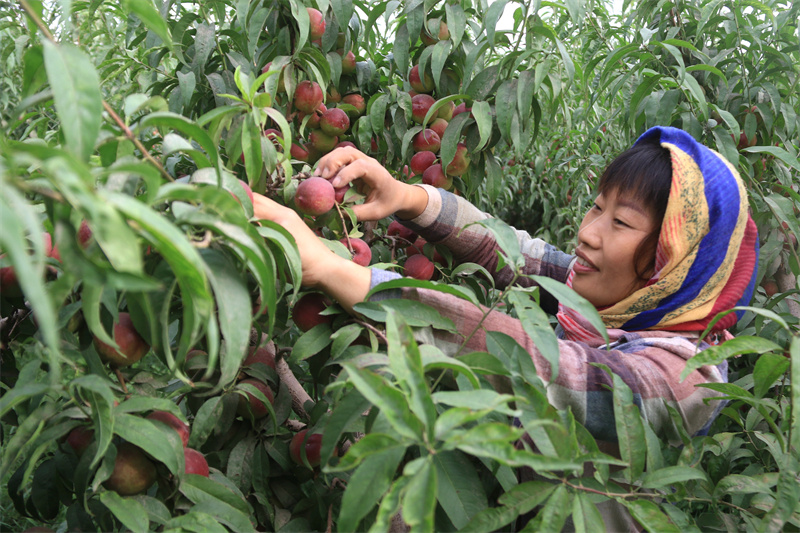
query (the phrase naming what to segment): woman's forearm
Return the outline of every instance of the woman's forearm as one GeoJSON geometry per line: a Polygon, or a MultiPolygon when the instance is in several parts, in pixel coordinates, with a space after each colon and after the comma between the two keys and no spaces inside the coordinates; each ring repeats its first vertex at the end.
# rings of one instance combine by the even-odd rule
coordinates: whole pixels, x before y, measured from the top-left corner
{"type": "Polygon", "coordinates": [[[352,312],[355,304],[364,301],[370,289],[371,277],[371,270],[346,259],[336,256],[336,260],[330,261],[325,274],[320,276],[315,288],[320,290],[339,302],[348,312],[352,312]]]}

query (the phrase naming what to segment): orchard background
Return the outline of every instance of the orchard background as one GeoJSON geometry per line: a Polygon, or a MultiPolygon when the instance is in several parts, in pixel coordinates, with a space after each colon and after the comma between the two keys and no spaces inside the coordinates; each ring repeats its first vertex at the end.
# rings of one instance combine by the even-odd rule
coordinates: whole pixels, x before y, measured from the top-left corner
{"type": "MultiPolygon", "coordinates": [[[[618,14],[603,2],[410,1],[210,0],[46,1],[0,2],[0,121],[0,218],[0,344],[2,359],[0,529],[14,531],[41,524],[60,531],[198,531],[509,530],[520,514],[533,514],[529,530],[560,530],[568,517],[579,532],[602,528],[594,503],[609,499],[623,503],[648,531],[797,531],[800,527],[800,339],[798,300],[800,47],[798,2],[733,0],[624,2],[618,14]],[[652,432],[619,378],[614,391],[620,457],[605,455],[572,414],[551,408],[529,359],[511,339],[490,333],[490,353],[464,353],[454,359],[413,341],[414,328],[452,326],[419,303],[395,301],[359,305],[357,318],[324,301],[323,314],[302,305],[297,251],[287,233],[272,223],[254,224],[246,186],[289,205],[325,146],[317,125],[322,109],[299,114],[295,90],[306,80],[320,85],[326,107],[344,110],[349,123],[336,142],[350,141],[408,182],[422,180],[409,169],[418,136],[440,116],[440,170],[467,154],[465,172],[435,173],[438,180],[505,221],[568,250],[603,166],[651,125],[679,126],[735,163],[746,182],[761,241],[758,289],[731,341],[692,360],[699,365],[730,359],[730,384],[714,385],[729,401],[707,437],[691,437],[677,427],[674,443],[652,432]],[[116,341],[137,353],[128,360],[114,353],[111,325],[120,322],[139,335],[116,341]],[[541,480],[519,484],[514,471],[524,465],[535,469],[541,480]],[[499,375],[509,379],[512,394],[498,394],[488,382],[499,375]],[[430,90],[429,108],[411,95],[412,81],[430,90]],[[521,446],[515,418],[526,427],[536,448],[521,446]],[[497,26],[504,10],[514,21],[497,26]]],[[[452,265],[446,253],[388,229],[389,221],[359,225],[348,210],[360,193],[352,189],[329,213],[306,217],[335,252],[347,257],[358,238],[369,244],[372,265],[402,271],[407,256],[436,257],[434,280],[395,281],[439,290],[517,315],[551,360],[557,356],[550,320],[538,307],[536,290],[495,290],[478,265],[452,265]]],[[[519,251],[503,226],[494,224],[507,264],[516,265],[519,251]]],[[[560,300],[596,316],[573,292],[553,286],[560,300]]]]}

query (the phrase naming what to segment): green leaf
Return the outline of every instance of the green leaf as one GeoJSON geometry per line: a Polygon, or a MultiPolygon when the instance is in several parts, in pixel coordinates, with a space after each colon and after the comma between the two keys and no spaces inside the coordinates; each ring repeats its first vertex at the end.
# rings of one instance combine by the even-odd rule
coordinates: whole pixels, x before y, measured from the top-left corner
{"type": "Polygon", "coordinates": [[[361,417],[363,412],[370,406],[369,402],[356,390],[351,390],[340,399],[333,408],[332,412],[328,418],[323,433],[323,438],[320,457],[323,461],[323,464],[327,465],[326,459],[332,455],[336,444],[343,433],[350,430],[351,425],[361,417]]]}
{"type": "Polygon", "coordinates": [[[603,337],[607,344],[610,342],[605,326],[595,307],[584,298],[579,295],[573,290],[562,283],[550,278],[542,276],[532,276],[530,277],[545,290],[551,294],[562,304],[580,313],[603,337]]]}
{"type": "Polygon", "coordinates": [[[487,99],[494,93],[494,89],[499,80],[499,65],[493,65],[481,70],[469,83],[463,91],[466,94],[474,101],[482,101],[487,99]]]}
{"type": "Polygon", "coordinates": [[[581,492],[575,492],[572,504],[572,520],[576,533],[592,533],[603,530],[605,526],[603,522],[602,516],[594,502],[592,502],[589,496],[581,492]]]}
{"type": "Polygon", "coordinates": [[[395,446],[389,448],[385,448],[366,457],[351,476],[344,493],[337,526],[339,531],[359,531],[359,523],[370,511],[388,489],[394,478],[401,460],[405,453],[405,447],[395,446]]]}
{"type": "Polygon", "coordinates": [[[785,357],[781,354],[767,352],[760,355],[753,369],[754,387],[753,391],[755,398],[762,398],[782,375],[783,376],[790,366],[790,360],[785,357]]]}
{"type": "Polygon", "coordinates": [[[446,356],[436,348],[430,345],[421,345],[420,349],[424,371],[429,372],[435,369],[445,369],[454,372],[460,373],[466,377],[475,389],[480,387],[479,381],[477,377],[469,366],[463,362],[455,358],[446,356]]]}
{"type": "Polygon", "coordinates": [[[56,107],[68,149],[80,160],[87,161],[94,150],[102,119],[102,97],[98,75],[90,59],[78,48],[68,43],[57,45],[46,39],[43,44],[45,65],[49,82],[52,88],[56,107]]]}
{"type": "MultiPolygon", "coordinates": [[[[437,471],[433,466],[432,455],[415,460],[421,462],[421,467],[413,474],[406,487],[405,494],[402,500],[403,519],[410,526],[412,531],[434,531],[434,512],[436,508],[436,496],[438,485],[437,471]]],[[[406,466],[407,471],[412,463],[406,466]]]]}
{"type": "Polygon", "coordinates": [[[218,522],[228,526],[235,531],[252,531],[254,527],[249,517],[253,515],[253,510],[247,501],[227,487],[209,478],[198,475],[188,475],[183,478],[179,489],[186,497],[216,518],[218,522]]]}
{"type": "Polygon", "coordinates": [[[632,482],[638,479],[644,471],[646,459],[647,442],[644,430],[642,416],[638,407],[633,402],[633,395],[631,389],[618,375],[613,373],[606,365],[596,364],[612,377],[613,385],[614,416],[621,459],[629,465],[625,472],[627,481],[632,482]]]}
{"type": "Polygon", "coordinates": [[[566,520],[572,510],[572,501],[573,494],[568,491],[565,485],[559,484],[548,499],[533,521],[529,522],[522,531],[548,531],[557,532],[562,531],[566,520]]]}
{"type": "Polygon", "coordinates": [[[164,524],[164,533],[181,533],[187,531],[197,533],[226,533],[229,531],[213,516],[197,510],[203,505],[195,505],[187,514],[180,516],[174,517],[164,524]]]}
{"type": "Polygon", "coordinates": [[[737,474],[730,474],[718,482],[714,490],[714,498],[720,498],[725,494],[772,494],[771,487],[766,483],[752,476],[737,474]]]}
{"type": "Polygon", "coordinates": [[[295,344],[292,350],[292,360],[297,361],[304,360],[317,354],[327,347],[331,342],[331,326],[326,323],[322,323],[315,326],[310,330],[302,334],[295,344]]]}
{"type": "Polygon", "coordinates": [[[177,475],[184,471],[183,444],[177,432],[163,424],[157,424],[151,420],[127,414],[120,414],[115,417],[114,432],[124,439],[139,447],[165,465],[171,473],[177,475]]]}
{"type": "Polygon", "coordinates": [[[397,433],[403,437],[414,441],[422,439],[423,427],[419,420],[411,413],[406,395],[398,389],[393,387],[382,377],[365,369],[360,369],[349,363],[343,363],[344,368],[347,369],[350,380],[364,397],[381,410],[397,433]]]}
{"type": "Polygon", "coordinates": [[[180,286],[184,301],[184,319],[180,345],[184,346],[193,345],[199,333],[201,325],[205,323],[205,318],[209,316],[213,307],[213,300],[205,270],[205,265],[196,248],[190,244],[184,233],[167,220],[148,207],[132,198],[121,194],[112,194],[109,198],[112,204],[141,227],[150,241],[162,255],[172,269],[180,286]]]}
{"type": "Polygon", "coordinates": [[[246,281],[237,268],[229,258],[217,250],[209,248],[201,251],[201,256],[207,265],[206,272],[216,298],[218,312],[217,317],[225,343],[225,350],[220,363],[221,376],[219,382],[225,384],[231,382],[239,372],[239,368],[246,354],[249,342],[252,314],[250,297],[246,281]]]}
{"type": "Polygon", "coordinates": [[[521,291],[513,290],[508,295],[508,300],[514,307],[516,313],[525,331],[541,354],[551,365],[551,382],[558,378],[560,354],[558,342],[555,332],[549,322],[548,316],[535,302],[528,294],[521,291]]]}
{"type": "Polygon", "coordinates": [[[388,344],[387,352],[391,369],[394,374],[399,386],[407,393],[409,407],[411,411],[428,431],[428,437],[432,436],[434,423],[436,416],[436,411],[424,372],[418,345],[414,339],[411,329],[404,323],[402,318],[395,312],[388,312],[386,326],[386,333],[388,344]]]}
{"type": "Polygon", "coordinates": [[[386,322],[388,312],[394,312],[404,317],[407,324],[412,327],[430,327],[454,332],[455,327],[451,319],[442,316],[435,308],[421,302],[404,299],[387,299],[376,302],[365,302],[358,304],[358,312],[364,316],[376,322],[386,322]]]}
{"type": "MultiPolygon", "coordinates": [[[[368,300],[370,296],[384,290],[407,287],[422,288],[434,290],[447,294],[451,294],[468,301],[476,305],[480,305],[480,303],[474,294],[467,289],[453,285],[448,285],[439,283],[408,278],[400,278],[382,283],[371,289],[365,299],[368,300]]],[[[355,309],[358,313],[360,304],[356,304],[355,309]]]]}
{"type": "Polygon", "coordinates": [[[51,389],[50,385],[43,383],[29,383],[25,384],[19,384],[15,386],[10,390],[5,392],[0,401],[0,418],[4,417],[13,407],[32,398],[43,394],[51,389]]]}
{"type": "Polygon", "coordinates": [[[508,0],[500,0],[498,1],[492,2],[483,19],[483,24],[489,44],[494,48],[495,42],[495,32],[497,24],[501,16],[502,16],[508,0]]]}
{"type": "Polygon", "coordinates": [[[800,162],[795,154],[794,156],[789,152],[783,148],[772,146],[754,146],[752,147],[744,148],[741,152],[750,153],[767,153],[775,157],[784,163],[797,171],[800,171],[800,162]]]}
{"type": "Polygon", "coordinates": [[[514,411],[506,407],[510,403],[521,398],[505,394],[500,394],[492,390],[486,389],[481,389],[477,390],[441,391],[433,393],[433,400],[438,404],[448,405],[454,407],[462,407],[475,410],[490,408],[508,415],[514,415],[514,411]]]}
{"type": "Polygon", "coordinates": [[[400,449],[405,451],[406,445],[399,441],[394,436],[378,433],[369,433],[363,437],[350,447],[345,455],[335,467],[328,465],[326,471],[333,472],[350,470],[360,465],[368,458],[376,454],[383,453],[389,450],[400,449]]]}
{"type": "Polygon", "coordinates": [[[167,23],[150,0],[124,0],[123,7],[127,12],[135,14],[147,27],[147,28],[158,36],[168,48],[172,49],[172,41],[167,23]]]}
{"type": "Polygon", "coordinates": [[[437,499],[453,524],[458,529],[462,528],[479,512],[487,508],[487,497],[474,466],[467,457],[457,451],[439,453],[434,456],[433,463],[437,473],[438,486],[437,491],[437,499]]]}
{"type": "Polygon", "coordinates": [[[488,144],[491,139],[493,122],[490,105],[485,101],[474,101],[472,108],[472,114],[477,124],[480,138],[480,141],[475,150],[480,151],[488,144]]]}
{"type": "Polygon", "coordinates": [[[520,515],[527,513],[549,497],[552,492],[556,489],[557,485],[543,481],[530,481],[515,486],[500,496],[499,501],[504,507],[486,509],[478,513],[461,531],[468,532],[483,532],[488,533],[492,531],[500,530],[520,515]]]}
{"type": "Polygon", "coordinates": [[[659,488],[692,480],[708,480],[705,472],[701,469],[677,465],[654,470],[647,473],[642,481],[642,487],[647,488],[659,488]]]}
{"type": "Polygon", "coordinates": [[[795,458],[791,466],[785,465],[780,469],[775,502],[772,508],[764,517],[759,527],[759,531],[763,531],[769,533],[777,533],[785,530],[785,524],[790,521],[795,522],[800,510],[800,487],[797,482],[796,475],[799,466],[795,458]]]}
{"type": "Polygon", "coordinates": [[[126,527],[135,533],[149,531],[149,524],[148,515],[145,509],[139,502],[132,498],[124,498],[113,491],[102,491],[99,497],[102,504],[106,506],[119,521],[126,527]]]}
{"type": "MultiPolygon", "coordinates": [[[[461,140],[463,127],[470,121],[474,122],[469,113],[462,113],[452,118],[441,140],[440,157],[441,163],[445,169],[452,161],[456,153],[458,144],[461,140]]],[[[433,108],[436,104],[431,107],[431,113],[433,108]]]]}
{"type": "Polygon", "coordinates": [[[481,374],[498,375],[502,375],[506,376],[510,375],[509,371],[497,357],[490,353],[482,352],[474,352],[459,356],[456,358],[464,363],[475,372],[481,374]]]}
{"type": "Polygon", "coordinates": [[[722,344],[710,347],[697,354],[687,361],[686,366],[679,377],[682,381],[693,371],[703,366],[710,365],[717,365],[730,358],[747,353],[754,353],[761,354],[773,351],[781,351],[781,347],[775,343],[767,339],[753,336],[740,336],[732,339],[722,344]]]}
{"type": "Polygon", "coordinates": [[[217,172],[221,175],[222,171],[218,155],[217,145],[205,130],[196,123],[185,117],[174,113],[164,112],[156,112],[145,116],[139,121],[138,126],[139,130],[151,127],[157,127],[172,128],[179,131],[191,139],[197,142],[203,149],[207,157],[207,161],[201,161],[195,160],[199,168],[211,165],[216,168],[217,172]]]}
{"type": "MultiPolygon", "coordinates": [[[[623,499],[617,501],[621,502],[630,512],[634,519],[638,521],[646,530],[651,532],[676,533],[680,531],[659,508],[655,503],[649,500],[635,500],[631,501],[623,499]]],[[[666,505],[673,505],[669,503],[666,505]]]]}

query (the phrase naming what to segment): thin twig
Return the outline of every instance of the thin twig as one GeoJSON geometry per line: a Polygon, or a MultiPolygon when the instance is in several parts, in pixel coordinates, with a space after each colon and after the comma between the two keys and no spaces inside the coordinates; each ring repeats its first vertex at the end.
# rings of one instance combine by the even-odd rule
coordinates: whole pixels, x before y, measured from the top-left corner
{"type": "Polygon", "coordinates": [[[103,101],[103,106],[106,111],[112,118],[116,124],[120,127],[127,138],[133,142],[136,147],[142,154],[145,159],[157,168],[162,176],[169,181],[174,181],[174,179],[164,168],[147,150],[138,138],[133,133],[119,116],[104,99],[103,101]]]}
{"type": "Polygon", "coordinates": [[[384,333],[374,326],[358,318],[354,319],[356,323],[365,327],[374,333],[382,344],[388,344],[388,341],[384,333]]]}
{"type": "Polygon", "coordinates": [[[114,371],[117,377],[122,388],[123,392],[126,396],[128,395],[128,391],[124,377],[123,377],[119,368],[114,368],[114,371]]]}

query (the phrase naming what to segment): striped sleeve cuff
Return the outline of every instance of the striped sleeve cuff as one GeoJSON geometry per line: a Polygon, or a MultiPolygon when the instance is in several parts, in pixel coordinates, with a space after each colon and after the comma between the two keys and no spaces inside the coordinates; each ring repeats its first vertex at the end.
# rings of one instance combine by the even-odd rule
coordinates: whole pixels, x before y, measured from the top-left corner
{"type": "MultiPolygon", "coordinates": [[[[371,271],[371,276],[370,291],[382,283],[402,278],[400,274],[382,269],[372,268],[371,271]]],[[[393,289],[383,290],[372,295],[369,299],[369,301],[377,301],[389,299],[401,298],[401,290],[398,288],[393,289]]]]}

